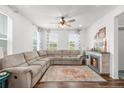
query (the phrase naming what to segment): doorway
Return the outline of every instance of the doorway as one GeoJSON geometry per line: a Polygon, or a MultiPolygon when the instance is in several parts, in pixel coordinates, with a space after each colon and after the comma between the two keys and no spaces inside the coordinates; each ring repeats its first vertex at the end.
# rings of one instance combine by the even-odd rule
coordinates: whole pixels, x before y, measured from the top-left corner
{"type": "Polygon", "coordinates": [[[118,76],[120,79],[124,79],[124,13],[123,13],[119,15],[118,18],[118,76]]]}

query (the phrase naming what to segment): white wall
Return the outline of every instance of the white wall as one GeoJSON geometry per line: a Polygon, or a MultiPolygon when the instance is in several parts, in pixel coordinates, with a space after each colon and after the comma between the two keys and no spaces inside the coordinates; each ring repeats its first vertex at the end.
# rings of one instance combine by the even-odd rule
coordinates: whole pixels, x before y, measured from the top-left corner
{"type": "Polygon", "coordinates": [[[86,31],[87,33],[86,29],[82,29],[80,32],[80,40],[81,46],[81,50],[85,50],[86,48],[86,40],[87,42],[86,31]]]}
{"type": "Polygon", "coordinates": [[[92,48],[93,46],[94,36],[98,31],[99,29],[105,26],[107,30],[108,35],[107,36],[107,37],[109,41],[109,47],[108,51],[109,50],[111,54],[110,69],[110,76],[115,79],[118,78],[118,32],[117,27],[118,29],[117,24],[118,26],[117,20],[118,22],[117,17],[118,15],[124,12],[124,6],[120,6],[118,7],[110,12],[111,13],[106,14],[106,15],[96,22],[90,27],[89,28],[86,34],[87,36],[87,41],[86,43],[87,47],[92,48]]]}
{"type": "Polygon", "coordinates": [[[119,60],[119,70],[124,70],[124,30],[120,30],[118,35],[120,36],[118,37],[119,43],[119,52],[118,50],[119,58],[118,56],[119,60]]]}
{"type": "Polygon", "coordinates": [[[36,30],[36,29],[29,20],[28,20],[23,16],[18,13],[15,13],[6,6],[0,6],[0,11],[4,13],[10,17],[11,17],[13,25],[13,38],[12,36],[13,43],[12,48],[13,46],[12,50],[13,48],[12,52],[15,53],[17,53],[27,51],[32,51],[33,49],[33,44],[32,46],[33,42],[32,38],[33,36],[33,31],[36,30]]]}

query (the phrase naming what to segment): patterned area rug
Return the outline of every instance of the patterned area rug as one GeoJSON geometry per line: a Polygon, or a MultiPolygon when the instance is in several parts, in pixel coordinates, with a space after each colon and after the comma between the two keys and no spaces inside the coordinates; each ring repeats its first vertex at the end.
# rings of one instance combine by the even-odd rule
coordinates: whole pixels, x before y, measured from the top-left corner
{"type": "Polygon", "coordinates": [[[102,78],[102,77],[92,70],[87,66],[51,66],[46,72],[42,79],[41,78],[41,82],[54,81],[100,81],[105,82],[106,80],[102,78]]]}

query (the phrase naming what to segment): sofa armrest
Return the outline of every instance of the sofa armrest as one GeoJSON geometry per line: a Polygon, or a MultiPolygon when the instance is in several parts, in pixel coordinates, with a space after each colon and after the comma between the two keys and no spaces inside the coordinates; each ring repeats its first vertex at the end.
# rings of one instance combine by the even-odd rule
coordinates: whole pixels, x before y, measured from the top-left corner
{"type": "Polygon", "coordinates": [[[78,58],[82,58],[84,56],[82,55],[77,55],[78,58]]]}
{"type": "Polygon", "coordinates": [[[79,62],[81,65],[83,60],[83,55],[78,55],[76,56],[80,59],[79,62]]]}
{"type": "Polygon", "coordinates": [[[7,71],[11,73],[11,74],[8,80],[8,87],[13,88],[28,88],[33,87],[32,84],[32,75],[31,70],[27,67],[10,67],[12,68],[8,68],[1,70],[3,71],[7,71]]]}
{"type": "Polygon", "coordinates": [[[31,72],[31,71],[32,70],[27,67],[13,67],[9,68],[6,68],[1,71],[7,71],[11,73],[18,74],[24,73],[31,72]]]}

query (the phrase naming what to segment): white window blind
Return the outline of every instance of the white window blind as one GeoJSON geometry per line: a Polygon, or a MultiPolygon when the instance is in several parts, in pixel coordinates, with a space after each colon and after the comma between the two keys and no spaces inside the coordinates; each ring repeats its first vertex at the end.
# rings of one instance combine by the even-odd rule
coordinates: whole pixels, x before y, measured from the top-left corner
{"type": "Polygon", "coordinates": [[[34,31],[33,36],[33,50],[37,50],[37,33],[38,32],[34,31]]]}
{"type": "Polygon", "coordinates": [[[47,37],[48,36],[47,40],[48,38],[47,44],[48,42],[47,46],[47,49],[50,50],[57,50],[58,46],[58,33],[57,35],[56,31],[52,31],[48,32],[48,33],[47,37]]]}
{"type": "Polygon", "coordinates": [[[68,39],[69,37],[68,41],[69,39],[68,43],[69,47],[68,45],[69,50],[79,50],[80,48],[80,34],[78,33],[76,33],[72,32],[74,33],[69,33],[69,35],[68,39]]]}

